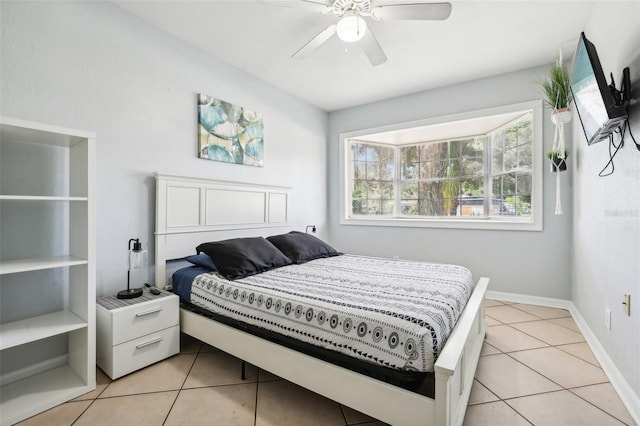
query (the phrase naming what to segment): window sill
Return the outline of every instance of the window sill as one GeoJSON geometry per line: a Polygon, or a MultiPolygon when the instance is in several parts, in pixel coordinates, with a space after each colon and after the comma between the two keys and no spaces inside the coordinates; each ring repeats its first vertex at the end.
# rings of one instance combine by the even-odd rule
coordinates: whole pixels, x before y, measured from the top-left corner
{"type": "Polygon", "coordinates": [[[396,227],[421,228],[465,229],[486,230],[504,230],[527,231],[542,231],[542,221],[535,222],[532,218],[523,219],[503,218],[435,218],[399,218],[397,217],[389,218],[357,216],[358,217],[342,218],[340,222],[341,225],[357,226],[373,226],[396,227]]]}

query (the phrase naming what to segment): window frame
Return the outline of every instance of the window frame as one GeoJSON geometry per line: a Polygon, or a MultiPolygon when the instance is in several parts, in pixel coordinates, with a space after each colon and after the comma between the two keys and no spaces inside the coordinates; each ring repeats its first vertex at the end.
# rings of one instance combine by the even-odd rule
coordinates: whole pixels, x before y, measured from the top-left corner
{"type": "MultiPolygon", "coordinates": [[[[532,231],[543,231],[543,110],[542,101],[538,100],[467,112],[353,131],[340,134],[340,225],[371,226],[444,228],[459,229],[517,230],[532,231]],[[506,114],[532,111],[532,168],[531,195],[532,213],[530,217],[525,218],[509,216],[469,217],[450,216],[444,217],[417,217],[395,216],[391,217],[375,216],[351,216],[351,188],[352,184],[348,140],[373,134],[461,121],[506,114]]],[[[401,180],[397,179],[395,183],[395,195],[396,209],[399,202],[398,191],[400,191],[401,180]]],[[[399,156],[396,155],[396,173],[400,173],[399,166],[399,156]]],[[[491,180],[491,174],[485,173],[483,178],[491,180]]],[[[492,152],[485,152],[485,160],[490,156],[492,152]]],[[[485,188],[490,184],[485,181],[485,188]]]]}

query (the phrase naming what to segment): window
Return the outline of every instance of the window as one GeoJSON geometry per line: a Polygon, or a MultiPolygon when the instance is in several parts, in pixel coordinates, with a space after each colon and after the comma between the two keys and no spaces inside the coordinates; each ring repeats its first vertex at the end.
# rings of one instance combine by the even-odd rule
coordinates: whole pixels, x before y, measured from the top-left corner
{"type": "Polygon", "coordinates": [[[499,208],[491,213],[495,215],[507,215],[519,217],[531,217],[532,163],[533,135],[532,130],[532,114],[528,114],[515,123],[510,124],[488,135],[488,142],[491,148],[491,174],[492,196],[499,208]]]}
{"type": "Polygon", "coordinates": [[[540,121],[541,103],[535,102],[499,109],[397,126],[390,130],[380,129],[340,135],[343,145],[343,224],[398,226],[426,226],[507,229],[541,229],[541,126],[540,121]]]}
{"type": "Polygon", "coordinates": [[[393,147],[364,143],[353,142],[351,146],[353,159],[352,178],[354,184],[352,194],[352,214],[359,215],[393,215],[395,202],[395,151],[393,147]]]}

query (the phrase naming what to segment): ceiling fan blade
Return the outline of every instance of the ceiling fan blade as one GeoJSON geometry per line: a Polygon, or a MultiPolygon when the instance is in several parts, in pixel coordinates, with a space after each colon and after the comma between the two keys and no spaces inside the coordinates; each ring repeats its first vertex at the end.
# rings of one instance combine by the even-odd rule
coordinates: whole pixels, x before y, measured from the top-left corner
{"type": "Polygon", "coordinates": [[[445,20],[450,16],[452,7],[450,3],[415,3],[413,4],[389,4],[372,8],[371,15],[375,20],[445,20]]]}
{"type": "Polygon", "coordinates": [[[318,1],[306,0],[260,0],[260,2],[265,3],[269,3],[284,7],[302,9],[310,11],[324,14],[332,12],[331,3],[328,1],[316,0],[318,1]]]}
{"type": "Polygon", "coordinates": [[[387,61],[387,58],[377,40],[371,31],[367,29],[366,33],[360,43],[367,57],[373,66],[379,65],[387,61]]]}
{"type": "Polygon", "coordinates": [[[327,27],[318,34],[308,42],[292,55],[292,58],[299,59],[303,58],[309,53],[317,48],[328,40],[332,36],[336,33],[336,24],[332,24],[327,27]]]}

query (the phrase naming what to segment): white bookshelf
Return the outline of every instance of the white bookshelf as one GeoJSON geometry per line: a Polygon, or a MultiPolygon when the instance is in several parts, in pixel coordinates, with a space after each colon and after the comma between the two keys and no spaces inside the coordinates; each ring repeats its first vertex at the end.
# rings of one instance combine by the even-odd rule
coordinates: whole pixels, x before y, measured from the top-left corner
{"type": "Polygon", "coordinates": [[[95,134],[4,117],[0,117],[0,231],[1,235],[0,258],[0,355],[3,359],[0,374],[0,424],[10,425],[95,389],[95,134]]]}

